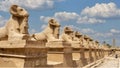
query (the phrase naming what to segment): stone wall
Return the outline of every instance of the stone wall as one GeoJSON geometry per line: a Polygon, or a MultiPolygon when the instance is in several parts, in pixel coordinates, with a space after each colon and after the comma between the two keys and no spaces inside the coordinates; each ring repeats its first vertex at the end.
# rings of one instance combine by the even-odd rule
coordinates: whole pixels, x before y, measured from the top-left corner
{"type": "Polygon", "coordinates": [[[82,45],[78,44],[74,46],[74,44],[68,44],[67,42],[67,44],[64,42],[49,42],[48,44],[47,42],[48,51],[47,58],[48,66],[57,67],[82,67],[96,61],[101,59],[105,57],[103,56],[107,56],[111,55],[108,53],[112,51],[109,49],[93,48],[85,48],[80,46],[82,45]],[[70,46],[67,46],[68,45],[70,46]]]}
{"type": "Polygon", "coordinates": [[[29,41],[24,40],[20,41],[15,41],[17,42],[9,41],[0,41],[0,44],[3,44],[1,45],[0,46],[0,61],[1,62],[0,65],[0,67],[13,67],[18,68],[33,67],[46,67],[47,65],[47,47],[46,49],[45,44],[42,43],[44,42],[29,41]]]}
{"type": "Polygon", "coordinates": [[[43,41],[29,41],[24,40],[20,41],[15,41],[17,42],[9,41],[0,41],[0,63],[0,67],[6,67],[6,63],[7,65],[7,67],[18,67],[20,68],[31,67],[35,68],[33,67],[82,67],[96,61],[101,59],[105,57],[106,56],[108,56],[113,53],[112,52],[110,49],[94,48],[89,48],[81,47],[81,45],[79,44],[74,43],[72,44],[67,42],[59,41],[52,41],[47,43],[43,41]]]}

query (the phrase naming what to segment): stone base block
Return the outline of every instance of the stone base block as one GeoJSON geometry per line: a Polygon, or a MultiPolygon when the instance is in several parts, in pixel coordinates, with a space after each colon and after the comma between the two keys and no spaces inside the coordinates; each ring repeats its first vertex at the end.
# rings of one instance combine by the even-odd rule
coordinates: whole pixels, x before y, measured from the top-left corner
{"type": "Polygon", "coordinates": [[[48,58],[47,58],[49,62],[52,62],[48,64],[50,64],[54,66],[55,68],[55,66],[66,67],[72,67],[73,66],[72,55],[72,51],[71,44],[66,42],[58,41],[50,41],[52,42],[48,42],[46,45],[48,48],[48,58]]]}
{"type": "Polygon", "coordinates": [[[42,67],[47,66],[47,48],[45,47],[45,43],[40,41],[36,42],[37,41],[30,41],[23,40],[19,41],[0,41],[0,60],[1,64],[0,62],[0,67],[11,67],[20,68],[31,67],[35,68],[33,67],[42,67]]]}

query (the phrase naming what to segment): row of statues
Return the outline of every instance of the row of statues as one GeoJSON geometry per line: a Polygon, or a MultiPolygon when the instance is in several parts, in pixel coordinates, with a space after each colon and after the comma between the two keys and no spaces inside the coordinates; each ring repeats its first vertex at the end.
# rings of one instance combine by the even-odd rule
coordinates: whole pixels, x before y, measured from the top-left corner
{"type": "Polygon", "coordinates": [[[10,8],[11,17],[10,18],[7,22],[5,26],[0,28],[0,41],[5,40],[11,41],[12,39],[12,41],[21,40],[32,40],[37,41],[46,40],[47,42],[52,41],[63,41],[73,43],[77,43],[83,45],[87,45],[84,47],[90,47],[88,46],[97,47],[99,46],[99,42],[97,41],[93,41],[93,39],[92,39],[86,35],[83,35],[77,31],[73,31],[71,28],[66,26],[63,31],[62,35],[60,37],[59,33],[60,29],[60,25],[55,19],[51,19],[48,21],[48,25],[42,32],[38,33],[37,33],[30,35],[28,31],[29,26],[28,25],[28,21],[29,13],[23,8],[17,5],[12,5],[10,8]],[[96,46],[93,46],[94,45],[96,46]]]}

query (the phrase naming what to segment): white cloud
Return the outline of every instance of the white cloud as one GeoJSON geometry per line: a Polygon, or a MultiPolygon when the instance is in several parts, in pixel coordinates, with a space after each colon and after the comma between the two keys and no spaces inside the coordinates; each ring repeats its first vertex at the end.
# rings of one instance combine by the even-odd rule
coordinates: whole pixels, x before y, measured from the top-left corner
{"type": "Polygon", "coordinates": [[[31,9],[35,9],[39,8],[39,9],[52,8],[54,4],[54,0],[1,0],[0,3],[0,11],[8,11],[8,10],[10,6],[10,5],[15,4],[17,4],[24,7],[31,9]]]}
{"type": "Polygon", "coordinates": [[[49,17],[51,16],[47,17],[43,16],[39,17],[42,18],[40,19],[46,22],[48,19],[52,17],[56,19],[60,22],[64,21],[67,22],[74,21],[80,24],[84,24],[82,23],[86,24],[90,24],[101,23],[105,23],[107,19],[107,18],[116,19],[114,18],[118,19],[119,16],[120,18],[120,9],[118,8],[117,8],[116,4],[111,2],[112,3],[105,4],[107,3],[98,4],[98,2],[95,6],[91,7],[86,7],[85,10],[84,8],[80,14],[78,14],[74,12],[65,12],[67,11],[61,12],[56,12],[53,16],[49,17]]]}
{"type": "Polygon", "coordinates": [[[112,29],[109,31],[112,33],[120,33],[120,30],[112,29]]]}
{"type": "Polygon", "coordinates": [[[67,12],[63,11],[65,12],[56,12],[53,16],[49,17],[48,15],[48,17],[42,16],[40,16],[40,20],[45,22],[49,22],[47,21],[51,18],[53,18],[60,22],[61,21],[66,21],[75,20],[80,16],[76,13],[72,12],[67,12]]]}
{"type": "Polygon", "coordinates": [[[86,16],[82,17],[79,17],[77,21],[77,23],[92,23],[90,24],[99,23],[104,23],[106,21],[104,20],[93,18],[89,18],[86,16]]]}
{"type": "Polygon", "coordinates": [[[120,9],[118,8],[117,7],[115,3],[112,2],[107,4],[105,3],[100,3],[102,4],[97,3],[95,6],[91,7],[87,7],[80,13],[83,15],[91,17],[105,18],[118,17],[120,17],[120,9]]]}
{"type": "Polygon", "coordinates": [[[65,21],[74,20],[78,18],[79,16],[77,13],[73,12],[67,12],[63,11],[65,12],[58,12],[54,14],[55,19],[56,18],[60,21],[65,21]]]}
{"type": "Polygon", "coordinates": [[[83,17],[78,14],[74,12],[67,12],[63,11],[65,12],[56,12],[53,16],[49,17],[48,15],[48,17],[42,16],[40,16],[40,20],[45,21],[43,22],[48,22],[48,19],[53,18],[54,18],[60,22],[66,21],[64,22],[74,21],[78,23],[85,23],[89,24],[90,22],[90,24],[99,23],[104,23],[105,21],[100,19],[92,18],[90,18],[86,16],[83,17]]]}
{"type": "Polygon", "coordinates": [[[80,31],[80,33],[86,34],[92,36],[92,37],[96,37],[107,38],[115,36],[112,34],[114,33],[107,31],[109,32],[105,31],[107,32],[100,32],[90,28],[80,28],[73,25],[70,25],[70,27],[71,27],[75,30],[80,31]]]}
{"type": "Polygon", "coordinates": [[[37,32],[35,29],[31,29],[30,32],[30,34],[33,34],[37,32]]]}
{"type": "Polygon", "coordinates": [[[48,25],[44,24],[41,26],[41,29],[45,29],[47,26],[48,25]]]}
{"type": "Polygon", "coordinates": [[[58,2],[62,2],[67,0],[58,0],[58,2]]]}
{"type": "Polygon", "coordinates": [[[85,29],[81,29],[81,32],[89,34],[87,33],[94,33],[96,32],[92,29],[88,28],[83,28],[85,29]]]}
{"type": "Polygon", "coordinates": [[[2,25],[3,27],[6,22],[6,19],[0,15],[0,28],[2,25]]]}
{"type": "Polygon", "coordinates": [[[52,18],[54,17],[50,17],[40,16],[40,20],[46,23],[47,23],[50,18],[52,18]]]}
{"type": "Polygon", "coordinates": [[[108,37],[112,37],[114,35],[111,33],[106,33],[108,32],[102,33],[98,32],[94,34],[96,35],[94,36],[100,37],[104,37],[104,38],[108,37]]]}

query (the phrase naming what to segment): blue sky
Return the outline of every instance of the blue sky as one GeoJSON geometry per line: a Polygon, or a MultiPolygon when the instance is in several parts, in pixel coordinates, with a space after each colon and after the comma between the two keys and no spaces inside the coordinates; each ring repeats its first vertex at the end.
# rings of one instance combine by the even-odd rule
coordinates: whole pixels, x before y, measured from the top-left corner
{"type": "Polygon", "coordinates": [[[101,43],[104,41],[105,41],[110,44],[112,44],[112,39],[115,38],[116,40],[116,45],[120,45],[120,9],[120,0],[0,0],[0,27],[4,26],[5,23],[9,18],[10,17],[9,10],[8,10],[11,4],[17,4],[23,7],[28,11],[30,15],[29,20],[29,30],[30,34],[31,34],[35,33],[40,32],[47,26],[47,22],[49,18],[55,18],[61,25],[61,33],[64,26],[71,26],[73,29],[78,31],[82,33],[82,34],[86,34],[93,38],[94,39],[100,41],[101,43]]]}

